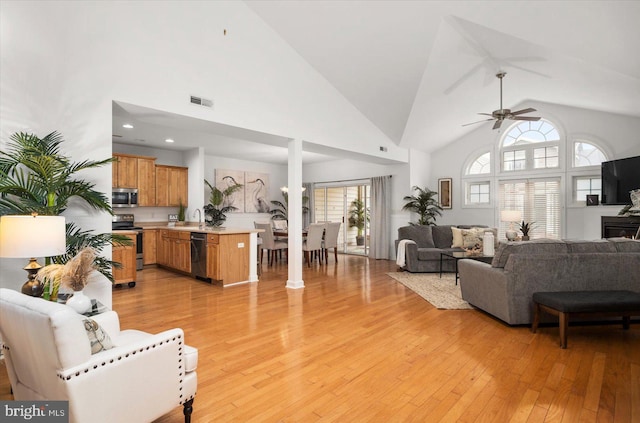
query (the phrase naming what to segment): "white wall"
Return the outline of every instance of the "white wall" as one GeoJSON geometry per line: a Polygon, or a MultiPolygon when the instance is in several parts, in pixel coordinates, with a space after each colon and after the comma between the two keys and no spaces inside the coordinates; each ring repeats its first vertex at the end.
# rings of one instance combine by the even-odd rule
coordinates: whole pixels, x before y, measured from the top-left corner
{"type": "MultiPolygon", "coordinates": [[[[215,169],[221,169],[265,173],[269,174],[270,185],[269,196],[269,201],[274,200],[282,201],[283,199],[280,188],[287,185],[287,166],[229,158],[206,155],[205,157],[204,178],[213,185],[215,185],[215,169]]],[[[271,219],[270,213],[253,213],[233,212],[227,214],[227,219],[223,226],[241,228],[254,228],[254,222],[265,222],[271,219]]],[[[208,201],[210,192],[207,186],[204,184],[205,196],[205,205],[208,201]]]]}
{"type": "MultiPolygon", "coordinates": [[[[406,160],[407,152],[393,143],[281,39],[243,3],[235,1],[191,2],[187,6],[180,2],[3,2],[0,25],[0,85],[1,143],[16,131],[30,131],[42,136],[56,129],[66,137],[65,149],[73,159],[103,159],[111,156],[111,120],[113,100],[259,131],[398,160],[406,160]],[[214,110],[193,107],[189,102],[189,95],[198,95],[215,100],[214,110]],[[381,153],[378,146],[387,146],[387,152],[381,153]],[[370,140],[364,147],[357,140],[370,140]]],[[[110,216],[71,208],[67,215],[84,229],[110,232],[110,216]]],[[[0,263],[0,287],[23,279],[24,272],[3,259],[0,263]]],[[[111,192],[111,168],[107,167],[81,176],[97,184],[97,190],[111,192]]]]}
{"type": "MultiPolygon", "coordinates": [[[[574,139],[592,140],[602,146],[611,159],[640,155],[640,118],[612,114],[546,103],[530,101],[519,105],[513,108],[533,107],[538,110],[537,114],[553,122],[567,141],[567,148],[571,148],[574,139]]],[[[453,210],[445,210],[439,222],[443,224],[458,224],[462,223],[498,225],[497,203],[491,208],[463,208],[464,195],[462,181],[463,169],[468,159],[483,151],[491,151],[494,165],[499,139],[505,132],[492,130],[489,123],[482,125],[450,145],[433,153],[431,159],[432,170],[429,184],[436,187],[438,178],[451,177],[453,181],[453,210]]],[[[617,215],[621,206],[607,206],[589,207],[571,204],[572,182],[566,173],[570,163],[570,152],[565,152],[562,171],[555,173],[561,177],[565,195],[565,204],[562,237],[574,239],[600,239],[600,216],[617,215]]],[[[497,187],[493,187],[492,194],[494,198],[497,187]]]]}

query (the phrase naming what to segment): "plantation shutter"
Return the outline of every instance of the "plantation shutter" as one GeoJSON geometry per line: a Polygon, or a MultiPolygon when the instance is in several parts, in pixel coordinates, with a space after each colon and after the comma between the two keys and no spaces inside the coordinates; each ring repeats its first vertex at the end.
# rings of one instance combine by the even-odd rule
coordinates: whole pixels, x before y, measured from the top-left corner
{"type": "MultiPolygon", "coordinates": [[[[531,238],[543,238],[560,239],[561,208],[560,199],[560,181],[557,177],[553,179],[541,179],[500,181],[499,186],[499,210],[517,210],[521,212],[524,220],[528,222],[534,222],[533,229],[529,234],[531,238]]],[[[499,239],[505,239],[505,232],[509,227],[509,222],[500,222],[499,229],[499,239]]],[[[517,223],[514,229],[518,229],[517,223]]]]}

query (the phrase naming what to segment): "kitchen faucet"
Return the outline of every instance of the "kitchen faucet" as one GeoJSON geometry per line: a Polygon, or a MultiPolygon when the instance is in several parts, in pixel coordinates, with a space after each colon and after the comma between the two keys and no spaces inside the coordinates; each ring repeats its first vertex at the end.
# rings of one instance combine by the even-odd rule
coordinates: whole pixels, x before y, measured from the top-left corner
{"type": "Polygon", "coordinates": [[[194,212],[193,217],[195,217],[197,211],[198,217],[198,228],[201,229],[202,229],[201,216],[201,211],[200,209],[196,209],[194,212]]]}

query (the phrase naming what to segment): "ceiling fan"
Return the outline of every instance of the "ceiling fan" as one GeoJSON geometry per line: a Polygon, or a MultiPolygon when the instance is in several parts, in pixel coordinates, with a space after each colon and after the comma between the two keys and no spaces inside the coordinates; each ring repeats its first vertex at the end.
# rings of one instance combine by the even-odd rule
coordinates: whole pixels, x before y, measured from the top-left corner
{"type": "Polygon", "coordinates": [[[537,121],[541,119],[540,117],[520,116],[523,114],[537,111],[533,108],[529,108],[516,111],[512,111],[509,109],[503,109],[502,96],[502,80],[506,74],[506,72],[497,72],[496,77],[500,79],[500,109],[496,110],[491,113],[479,113],[477,114],[491,116],[491,118],[462,125],[465,126],[488,121],[495,120],[495,122],[492,129],[500,129],[502,122],[506,119],[512,120],[533,121],[537,121]]]}

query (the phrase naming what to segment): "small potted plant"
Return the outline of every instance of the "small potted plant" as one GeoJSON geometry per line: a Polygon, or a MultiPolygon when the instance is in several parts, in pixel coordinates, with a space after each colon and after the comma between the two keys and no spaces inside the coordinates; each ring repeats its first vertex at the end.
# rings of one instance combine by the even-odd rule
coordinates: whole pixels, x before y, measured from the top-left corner
{"type": "Polygon", "coordinates": [[[178,222],[175,224],[182,227],[185,223],[185,207],[181,200],[180,202],[179,204],[178,215],[177,213],[178,222]]]}
{"type": "Polygon", "coordinates": [[[525,222],[524,220],[519,224],[519,228],[522,233],[522,239],[523,241],[527,241],[530,239],[529,234],[529,233],[533,228],[533,224],[536,222],[525,222]]]}

